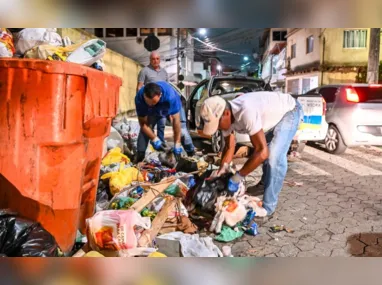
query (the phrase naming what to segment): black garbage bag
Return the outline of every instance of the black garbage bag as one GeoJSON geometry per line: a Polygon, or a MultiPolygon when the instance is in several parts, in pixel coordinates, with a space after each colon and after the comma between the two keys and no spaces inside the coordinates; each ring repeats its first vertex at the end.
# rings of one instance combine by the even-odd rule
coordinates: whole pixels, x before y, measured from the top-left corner
{"type": "Polygon", "coordinates": [[[219,177],[209,179],[210,175],[211,175],[212,171],[206,171],[198,181],[195,187],[193,194],[193,203],[198,206],[204,211],[213,212],[215,208],[215,204],[217,200],[217,198],[223,195],[232,196],[232,193],[228,191],[227,187],[229,178],[233,175],[231,174],[225,174],[219,177]]]}
{"type": "Polygon", "coordinates": [[[58,256],[58,246],[53,236],[44,229],[43,229],[39,223],[32,222],[28,220],[17,217],[17,214],[6,209],[4,210],[0,210],[0,254],[10,257],[53,257],[58,256]]]}
{"type": "Polygon", "coordinates": [[[198,171],[198,169],[197,160],[194,159],[190,157],[181,157],[178,162],[176,166],[176,171],[179,172],[189,173],[193,172],[198,171]]]}

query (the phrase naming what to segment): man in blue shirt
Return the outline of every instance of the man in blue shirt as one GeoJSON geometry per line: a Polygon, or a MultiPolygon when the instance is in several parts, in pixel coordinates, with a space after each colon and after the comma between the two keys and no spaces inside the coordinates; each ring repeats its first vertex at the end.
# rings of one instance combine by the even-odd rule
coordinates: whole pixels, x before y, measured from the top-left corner
{"type": "Polygon", "coordinates": [[[185,113],[182,107],[181,99],[179,95],[169,83],[161,81],[154,83],[149,83],[139,90],[135,98],[136,110],[141,128],[138,140],[137,163],[144,159],[149,140],[155,150],[165,150],[166,146],[164,142],[157,137],[153,131],[156,124],[164,117],[170,116],[172,118],[172,122],[174,134],[174,153],[178,158],[181,154],[183,150],[181,146],[182,143],[188,155],[193,155],[195,149],[190,135],[187,130],[185,113]]]}

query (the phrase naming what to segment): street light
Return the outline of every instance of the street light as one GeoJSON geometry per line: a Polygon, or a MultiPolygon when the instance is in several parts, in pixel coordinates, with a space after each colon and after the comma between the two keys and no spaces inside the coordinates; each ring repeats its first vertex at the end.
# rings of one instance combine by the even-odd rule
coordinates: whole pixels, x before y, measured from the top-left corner
{"type": "Polygon", "coordinates": [[[249,60],[248,56],[244,56],[244,61],[248,61],[249,60]]]}
{"type": "Polygon", "coordinates": [[[199,28],[199,34],[203,36],[206,35],[207,31],[205,28],[201,28],[200,30],[199,28]]]}
{"type": "Polygon", "coordinates": [[[222,70],[222,66],[221,65],[217,65],[217,70],[221,71],[222,70]]]}

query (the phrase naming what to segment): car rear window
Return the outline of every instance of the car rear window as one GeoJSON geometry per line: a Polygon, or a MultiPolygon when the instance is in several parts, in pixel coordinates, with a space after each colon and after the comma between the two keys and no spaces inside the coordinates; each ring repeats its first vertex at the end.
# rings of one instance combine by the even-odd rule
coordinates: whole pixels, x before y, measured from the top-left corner
{"type": "Polygon", "coordinates": [[[359,102],[366,103],[382,103],[382,87],[354,87],[359,97],[359,102]]]}

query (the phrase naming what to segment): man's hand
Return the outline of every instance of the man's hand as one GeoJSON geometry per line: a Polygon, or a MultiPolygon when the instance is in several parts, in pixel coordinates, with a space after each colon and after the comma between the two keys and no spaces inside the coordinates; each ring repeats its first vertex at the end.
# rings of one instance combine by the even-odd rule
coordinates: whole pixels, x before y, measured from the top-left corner
{"type": "Polygon", "coordinates": [[[238,191],[241,181],[245,178],[241,176],[239,172],[235,172],[237,173],[229,179],[228,184],[228,189],[229,191],[234,193],[238,191]]]}
{"type": "Polygon", "coordinates": [[[155,137],[154,140],[153,140],[150,142],[154,149],[158,151],[165,151],[165,146],[162,142],[158,137],[155,137]]]}
{"type": "Polygon", "coordinates": [[[182,148],[181,144],[175,144],[173,151],[176,159],[178,161],[180,160],[182,152],[183,152],[183,148],[182,148]]]}

